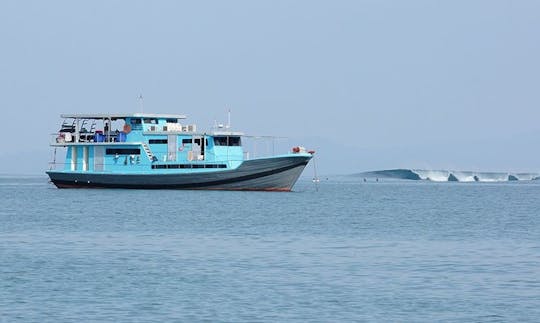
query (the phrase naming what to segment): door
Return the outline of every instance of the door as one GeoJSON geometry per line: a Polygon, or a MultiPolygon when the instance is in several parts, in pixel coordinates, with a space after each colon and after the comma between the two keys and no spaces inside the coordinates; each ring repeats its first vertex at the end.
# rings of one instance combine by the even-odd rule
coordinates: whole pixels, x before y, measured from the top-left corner
{"type": "Polygon", "coordinates": [[[176,161],[177,159],[177,151],[178,147],[177,142],[177,135],[168,135],[167,144],[168,142],[167,151],[167,160],[170,161],[176,161]]]}
{"type": "Polygon", "coordinates": [[[104,169],[104,147],[100,146],[95,146],[94,149],[94,171],[103,171],[104,169]]]}

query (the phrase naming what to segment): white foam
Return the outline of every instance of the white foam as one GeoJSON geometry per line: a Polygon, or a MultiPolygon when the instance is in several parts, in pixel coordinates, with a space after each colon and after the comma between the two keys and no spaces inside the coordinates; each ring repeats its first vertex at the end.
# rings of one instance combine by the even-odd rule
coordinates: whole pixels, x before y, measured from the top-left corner
{"type": "Polygon", "coordinates": [[[460,171],[446,170],[429,170],[413,169],[412,171],[419,175],[420,179],[438,182],[443,182],[448,181],[449,176],[453,175],[459,182],[505,182],[509,180],[509,176],[513,176],[520,180],[532,180],[538,177],[538,174],[530,173],[521,173],[489,172],[460,171]]]}
{"type": "Polygon", "coordinates": [[[511,174],[520,180],[533,180],[539,176],[538,174],[528,173],[518,173],[514,174],[511,174]]]}
{"type": "Polygon", "coordinates": [[[474,174],[466,173],[465,173],[456,172],[452,173],[458,180],[460,182],[475,182],[476,180],[474,174]]]}
{"type": "Polygon", "coordinates": [[[417,169],[413,170],[412,171],[419,175],[420,178],[424,180],[428,180],[432,181],[441,182],[448,181],[449,172],[448,171],[440,170],[442,171],[436,170],[415,170],[417,169]]]}

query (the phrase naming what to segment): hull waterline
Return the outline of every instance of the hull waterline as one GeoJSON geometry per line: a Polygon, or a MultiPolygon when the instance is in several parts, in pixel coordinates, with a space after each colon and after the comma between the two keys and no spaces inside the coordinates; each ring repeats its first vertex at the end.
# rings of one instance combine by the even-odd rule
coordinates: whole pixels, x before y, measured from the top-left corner
{"type": "Polygon", "coordinates": [[[311,158],[311,156],[286,156],[244,161],[237,169],[211,172],[189,173],[128,174],[94,173],[63,171],[51,171],[47,172],[52,182],[59,188],[112,188],[135,189],[178,189],[201,190],[241,190],[264,191],[290,191],[311,158]]]}

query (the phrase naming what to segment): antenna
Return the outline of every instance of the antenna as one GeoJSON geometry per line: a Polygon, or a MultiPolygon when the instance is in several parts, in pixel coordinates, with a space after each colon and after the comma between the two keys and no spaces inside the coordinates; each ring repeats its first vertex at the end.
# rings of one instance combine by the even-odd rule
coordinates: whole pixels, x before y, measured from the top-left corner
{"type": "Polygon", "coordinates": [[[138,98],[140,107],[140,112],[143,113],[143,98],[142,93],[141,93],[138,98]]]}
{"type": "Polygon", "coordinates": [[[227,128],[228,130],[231,126],[231,110],[229,107],[228,112],[228,121],[227,128]]]}

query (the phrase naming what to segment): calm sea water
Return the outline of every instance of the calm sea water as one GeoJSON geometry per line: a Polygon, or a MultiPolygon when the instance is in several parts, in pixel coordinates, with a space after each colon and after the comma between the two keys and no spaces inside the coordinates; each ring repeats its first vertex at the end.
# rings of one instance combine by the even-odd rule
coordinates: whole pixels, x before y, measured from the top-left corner
{"type": "Polygon", "coordinates": [[[187,191],[99,190],[57,190],[43,177],[5,177],[0,178],[0,322],[124,321],[128,322],[195,321],[322,321],[493,322],[540,321],[540,183],[486,183],[360,182],[343,178],[331,178],[322,182],[317,192],[311,182],[301,180],[292,193],[187,191]]]}

